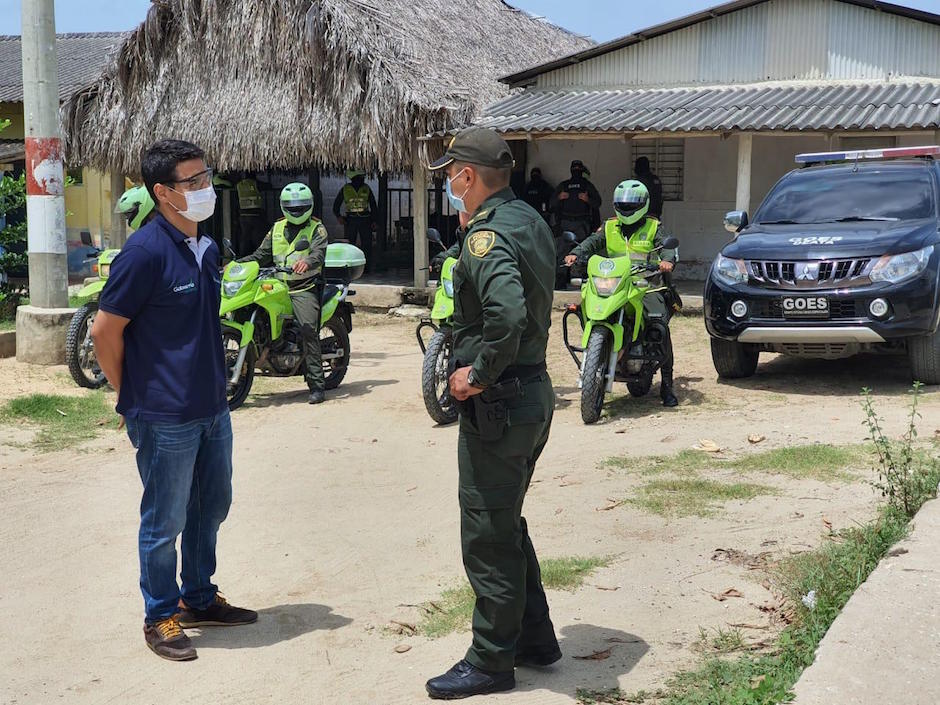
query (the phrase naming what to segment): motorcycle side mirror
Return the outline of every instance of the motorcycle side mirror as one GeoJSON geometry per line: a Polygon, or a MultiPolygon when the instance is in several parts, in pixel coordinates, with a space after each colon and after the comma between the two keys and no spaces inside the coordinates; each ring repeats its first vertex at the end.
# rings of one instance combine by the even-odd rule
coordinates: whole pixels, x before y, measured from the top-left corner
{"type": "Polygon", "coordinates": [[[675,237],[668,237],[664,242],[662,246],[663,248],[668,250],[672,249],[676,249],[680,245],[679,240],[675,237]]]}
{"type": "Polygon", "coordinates": [[[82,231],[80,234],[80,239],[83,245],[91,247],[93,246],[93,242],[90,233],[86,231],[82,231]]]}
{"type": "Polygon", "coordinates": [[[427,233],[427,238],[429,241],[442,246],[442,239],[440,233],[437,229],[433,228],[428,228],[427,233]]]}
{"type": "Polygon", "coordinates": [[[310,242],[305,239],[300,239],[294,247],[294,251],[299,252],[305,251],[310,249],[310,242]]]}
{"type": "Polygon", "coordinates": [[[563,241],[570,243],[577,243],[577,237],[574,232],[568,231],[564,231],[561,236],[563,241]]]}
{"type": "Polygon", "coordinates": [[[227,238],[223,238],[222,243],[233,259],[235,259],[237,256],[233,248],[233,245],[231,240],[227,238]]]}

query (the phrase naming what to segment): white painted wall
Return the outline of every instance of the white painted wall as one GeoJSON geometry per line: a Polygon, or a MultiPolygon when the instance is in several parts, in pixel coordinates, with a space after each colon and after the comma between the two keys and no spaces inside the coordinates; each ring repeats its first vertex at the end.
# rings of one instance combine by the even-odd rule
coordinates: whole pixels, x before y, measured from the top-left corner
{"type": "MultiPolygon", "coordinates": [[[[682,266],[678,275],[688,279],[704,279],[711,262],[720,249],[730,238],[722,223],[724,215],[735,207],[738,137],[690,137],[685,140],[684,201],[665,203],[663,220],[665,229],[680,239],[682,266]]],[[[554,185],[568,177],[571,159],[581,159],[592,173],[591,179],[603,197],[601,218],[612,217],[611,197],[616,184],[632,175],[630,143],[612,139],[586,140],[567,140],[545,139],[530,142],[528,149],[528,169],[539,166],[547,180],[554,185]]],[[[751,203],[748,211],[753,214],[767,193],[781,176],[795,168],[794,156],[800,152],[829,151],[828,137],[809,135],[790,136],[758,135],[753,137],[751,203]]],[[[933,132],[898,136],[898,146],[933,144],[937,136],[933,132]]]]}

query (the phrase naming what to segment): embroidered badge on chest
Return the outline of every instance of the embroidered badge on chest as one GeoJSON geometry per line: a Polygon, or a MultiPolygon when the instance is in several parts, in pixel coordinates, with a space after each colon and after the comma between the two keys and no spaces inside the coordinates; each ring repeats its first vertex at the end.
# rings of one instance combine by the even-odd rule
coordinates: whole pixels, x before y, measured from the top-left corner
{"type": "Polygon", "coordinates": [[[492,231],[480,231],[471,235],[468,242],[468,247],[471,255],[480,258],[484,257],[493,247],[496,241],[496,234],[492,231]]]}

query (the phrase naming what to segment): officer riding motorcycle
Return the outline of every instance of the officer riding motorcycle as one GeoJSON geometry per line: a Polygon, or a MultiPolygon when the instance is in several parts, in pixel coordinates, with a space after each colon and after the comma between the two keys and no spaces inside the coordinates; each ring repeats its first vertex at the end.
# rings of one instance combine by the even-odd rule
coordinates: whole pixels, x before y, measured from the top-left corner
{"type": "MultiPolygon", "coordinates": [[[[615,188],[613,203],[616,216],[606,221],[601,229],[578,246],[565,258],[565,263],[569,268],[577,262],[586,261],[593,255],[597,254],[608,257],[626,257],[632,252],[647,253],[657,250],[660,261],[659,267],[667,288],[662,292],[654,292],[643,298],[647,317],[662,319],[668,332],[668,323],[673,313],[681,309],[681,300],[672,285],[670,276],[678,259],[678,250],[659,249],[668,238],[661,229],[659,220],[648,215],[650,204],[649,192],[644,184],[637,180],[625,180],[615,188]]],[[[666,337],[665,344],[667,355],[661,369],[662,382],[660,392],[664,407],[674,407],[678,405],[673,386],[673,352],[671,337],[666,337]]]]}
{"type": "Polygon", "coordinates": [[[325,383],[321,357],[320,339],[321,275],[326,255],[328,236],[322,222],[313,216],[314,199],[311,189],[303,183],[290,183],[280,193],[280,205],[284,218],[276,222],[260,246],[253,254],[238,260],[238,262],[257,262],[262,266],[288,267],[293,273],[282,275],[288,285],[295,318],[301,330],[305,360],[305,380],[310,391],[309,403],[318,404],[325,400],[325,383]],[[301,242],[309,243],[309,247],[300,252],[294,248],[301,242]]]}

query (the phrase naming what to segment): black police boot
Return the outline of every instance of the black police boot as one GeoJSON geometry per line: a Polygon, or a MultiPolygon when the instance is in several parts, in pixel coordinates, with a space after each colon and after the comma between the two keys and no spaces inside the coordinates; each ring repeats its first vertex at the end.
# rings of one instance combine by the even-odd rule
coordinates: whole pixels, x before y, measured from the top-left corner
{"type": "Polygon", "coordinates": [[[671,408],[678,406],[679,402],[673,391],[673,374],[672,370],[662,370],[661,391],[660,389],[663,406],[671,408]]]}
{"type": "Polygon", "coordinates": [[[562,658],[562,653],[556,641],[555,645],[545,646],[532,646],[517,648],[515,659],[515,666],[546,667],[556,662],[562,658]]]}
{"type": "Polygon", "coordinates": [[[446,673],[428,680],[425,688],[432,699],[457,699],[503,691],[512,690],[515,686],[514,672],[489,672],[477,668],[465,660],[461,660],[446,673]]]}
{"type": "Polygon", "coordinates": [[[314,405],[322,403],[325,401],[325,394],[323,390],[311,390],[310,393],[308,403],[314,405]]]}

